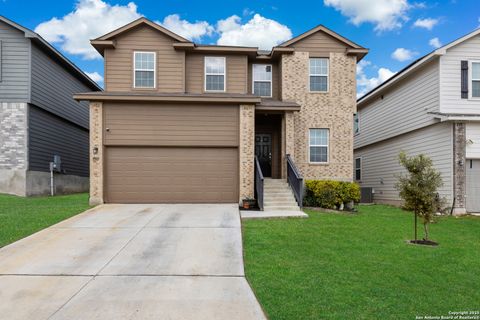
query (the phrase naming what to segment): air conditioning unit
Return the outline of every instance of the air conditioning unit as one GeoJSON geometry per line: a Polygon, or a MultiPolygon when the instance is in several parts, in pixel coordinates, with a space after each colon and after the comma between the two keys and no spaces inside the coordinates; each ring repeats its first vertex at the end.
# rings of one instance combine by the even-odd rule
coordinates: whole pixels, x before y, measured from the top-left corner
{"type": "Polygon", "coordinates": [[[361,187],[360,192],[361,190],[361,196],[360,203],[373,203],[374,189],[371,187],[361,187]]]}

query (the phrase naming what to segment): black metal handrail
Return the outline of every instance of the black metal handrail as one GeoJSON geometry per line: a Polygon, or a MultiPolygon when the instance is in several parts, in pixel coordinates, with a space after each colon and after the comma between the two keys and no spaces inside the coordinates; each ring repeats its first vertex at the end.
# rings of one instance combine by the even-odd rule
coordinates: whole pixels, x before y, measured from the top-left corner
{"type": "Polygon", "coordinates": [[[286,155],[287,163],[287,179],[288,183],[291,187],[294,193],[295,198],[300,208],[302,208],[303,204],[304,185],[304,181],[303,177],[295,165],[289,154],[286,155]]]}
{"type": "Polygon", "coordinates": [[[257,201],[259,207],[263,212],[264,206],[264,177],[257,157],[256,155],[254,160],[255,170],[255,197],[257,201]]]}

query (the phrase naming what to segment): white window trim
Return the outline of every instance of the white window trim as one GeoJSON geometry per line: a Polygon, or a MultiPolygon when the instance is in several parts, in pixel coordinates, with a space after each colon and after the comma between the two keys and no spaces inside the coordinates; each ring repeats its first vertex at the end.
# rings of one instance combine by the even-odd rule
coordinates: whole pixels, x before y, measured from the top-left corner
{"type": "Polygon", "coordinates": [[[362,157],[358,157],[354,159],[354,180],[356,181],[360,181],[362,180],[363,170],[363,161],[362,157]],[[360,179],[356,179],[356,174],[357,170],[360,170],[360,179]],[[356,166],[356,162],[359,158],[360,162],[360,166],[358,169],[356,166]]]}
{"type": "Polygon", "coordinates": [[[329,164],[330,148],[329,149],[330,137],[330,129],[328,128],[309,128],[308,131],[308,163],[311,164],[318,165],[322,165],[329,164]],[[325,145],[312,145],[310,144],[311,138],[311,130],[315,130],[313,129],[322,129],[327,130],[327,144],[325,145]],[[327,161],[325,162],[313,162],[311,161],[310,152],[311,147],[326,147],[327,149],[327,161]]]}
{"type": "Polygon", "coordinates": [[[252,64],[252,94],[254,94],[254,84],[256,81],[259,82],[269,82],[270,84],[270,95],[268,96],[259,96],[262,97],[271,98],[273,94],[272,79],[273,81],[273,68],[272,64],[260,64],[256,63],[258,64],[252,64]],[[271,80],[255,80],[254,77],[254,66],[255,66],[258,65],[270,66],[271,70],[271,74],[272,78],[271,80]]]}
{"type": "Polygon", "coordinates": [[[204,59],[204,92],[226,92],[227,73],[226,64],[226,57],[210,56],[205,56],[204,59]],[[217,73],[207,73],[206,62],[207,58],[222,58],[223,60],[224,68],[224,72],[223,74],[217,73]],[[207,90],[207,75],[223,75],[224,77],[224,81],[223,90],[207,90]]]}
{"type": "Polygon", "coordinates": [[[309,63],[308,67],[309,71],[308,80],[308,89],[309,93],[328,93],[329,91],[329,81],[330,75],[329,77],[330,69],[330,63],[329,58],[325,57],[310,57],[309,59],[309,63]],[[310,70],[310,59],[326,59],[327,61],[327,74],[312,74],[310,70]],[[311,77],[312,76],[326,76],[327,78],[327,90],[325,91],[311,91],[310,81],[311,77]]]}
{"type": "MultiPolygon", "coordinates": [[[[473,87],[472,85],[474,80],[477,81],[477,80],[477,79],[473,79],[473,64],[476,63],[480,64],[480,60],[469,60],[468,73],[468,90],[469,100],[480,100],[480,97],[475,97],[471,94],[473,94],[473,87]]],[[[480,81],[480,79],[479,78],[478,81],[480,81]]]]}
{"type": "Polygon", "coordinates": [[[359,135],[361,131],[360,120],[360,114],[357,109],[357,111],[354,115],[354,121],[353,128],[355,131],[355,115],[357,116],[358,122],[358,132],[354,132],[354,136],[359,135]]]}
{"type": "Polygon", "coordinates": [[[133,54],[133,88],[140,89],[156,89],[156,52],[152,51],[134,51],[133,54]],[[144,53],[153,54],[154,56],[154,65],[153,70],[149,69],[136,69],[136,64],[135,57],[136,53],[144,53]],[[154,83],[153,87],[140,87],[136,86],[136,71],[153,71],[154,75],[154,83]]]}

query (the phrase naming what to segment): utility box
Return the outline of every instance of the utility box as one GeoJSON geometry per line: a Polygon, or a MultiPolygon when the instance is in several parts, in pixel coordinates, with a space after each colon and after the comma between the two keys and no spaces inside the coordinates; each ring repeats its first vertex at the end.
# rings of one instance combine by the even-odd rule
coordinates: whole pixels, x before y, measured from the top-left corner
{"type": "Polygon", "coordinates": [[[373,203],[374,189],[371,187],[361,187],[360,192],[361,190],[361,196],[360,203],[373,203]]]}
{"type": "Polygon", "coordinates": [[[62,168],[61,167],[61,157],[58,155],[54,155],[54,157],[53,162],[50,162],[50,171],[53,172],[61,172],[62,168]]]}

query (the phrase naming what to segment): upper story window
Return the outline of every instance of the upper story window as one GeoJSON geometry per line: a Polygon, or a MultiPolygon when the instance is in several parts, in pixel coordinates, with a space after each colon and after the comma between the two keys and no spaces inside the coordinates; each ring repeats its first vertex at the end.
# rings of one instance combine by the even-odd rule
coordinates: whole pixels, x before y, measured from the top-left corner
{"type": "Polygon", "coordinates": [[[480,62],[472,62],[471,84],[472,88],[472,97],[476,98],[480,98],[480,62]]]}
{"type": "Polygon", "coordinates": [[[252,70],[253,78],[253,94],[263,97],[272,97],[272,65],[264,64],[253,64],[252,66],[253,72],[252,70]]]}
{"type": "Polygon", "coordinates": [[[225,79],[226,67],[225,63],[226,61],[225,57],[205,57],[205,91],[225,92],[225,79]]]}
{"type": "Polygon", "coordinates": [[[355,179],[356,181],[360,181],[361,179],[361,165],[362,159],[360,158],[356,158],[355,161],[355,179]]]}
{"type": "Polygon", "coordinates": [[[329,63],[329,58],[310,58],[309,67],[309,74],[310,92],[328,92],[328,85],[329,63]]]}
{"type": "Polygon", "coordinates": [[[156,52],[134,52],[134,88],[155,88],[156,58],[156,52]]]}
{"type": "Polygon", "coordinates": [[[353,121],[354,129],[354,134],[358,134],[360,131],[360,125],[359,120],[360,122],[359,115],[360,114],[356,113],[355,112],[353,121]]]}
{"type": "Polygon", "coordinates": [[[329,134],[329,129],[309,129],[309,161],[312,163],[328,163],[329,134]]]}

